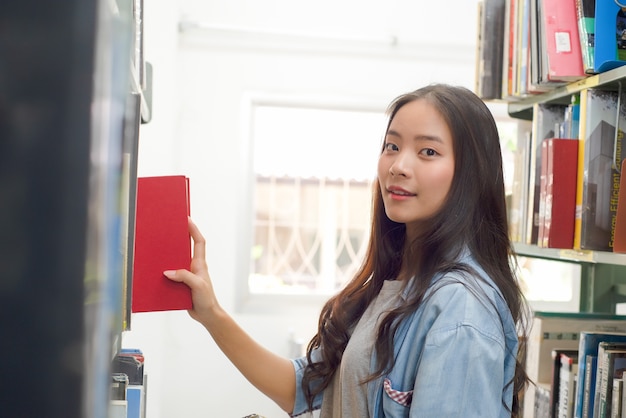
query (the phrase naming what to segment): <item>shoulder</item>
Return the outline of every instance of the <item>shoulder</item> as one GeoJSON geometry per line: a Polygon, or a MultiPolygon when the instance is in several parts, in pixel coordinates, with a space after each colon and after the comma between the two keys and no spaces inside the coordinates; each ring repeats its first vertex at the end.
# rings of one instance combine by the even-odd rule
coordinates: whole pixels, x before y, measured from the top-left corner
{"type": "Polygon", "coordinates": [[[453,272],[442,275],[432,283],[419,309],[420,323],[427,326],[430,333],[437,332],[447,332],[453,329],[465,328],[501,341],[509,334],[515,334],[515,326],[508,307],[500,292],[490,279],[480,270],[472,272],[453,272]]]}

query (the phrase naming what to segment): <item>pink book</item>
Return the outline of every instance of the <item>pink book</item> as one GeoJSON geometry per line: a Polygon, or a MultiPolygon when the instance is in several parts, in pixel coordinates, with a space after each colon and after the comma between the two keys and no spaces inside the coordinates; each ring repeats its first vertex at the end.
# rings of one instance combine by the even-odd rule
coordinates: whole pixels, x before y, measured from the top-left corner
{"type": "Polygon", "coordinates": [[[576,7],[574,0],[541,0],[542,22],[544,29],[548,61],[547,76],[549,81],[557,81],[570,82],[586,77],[584,70],[578,27],[576,7]]]}

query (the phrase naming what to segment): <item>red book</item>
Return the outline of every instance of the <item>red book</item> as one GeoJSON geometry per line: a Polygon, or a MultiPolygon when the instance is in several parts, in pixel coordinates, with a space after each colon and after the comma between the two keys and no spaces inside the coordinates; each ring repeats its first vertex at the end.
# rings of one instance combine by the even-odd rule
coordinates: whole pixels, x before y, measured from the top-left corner
{"type": "Polygon", "coordinates": [[[578,80],[586,77],[583,67],[583,62],[578,27],[578,19],[574,0],[540,0],[542,5],[543,24],[547,57],[547,80],[568,82],[578,80]]]}
{"type": "Polygon", "coordinates": [[[573,248],[575,217],[577,176],[578,147],[579,141],[575,139],[552,138],[547,140],[547,166],[545,212],[543,242],[545,247],[568,249],[573,248]]]}
{"type": "Polygon", "coordinates": [[[625,173],[626,167],[626,159],[623,159],[621,167],[617,207],[615,221],[613,251],[619,253],[626,253],[626,177],[625,173]]]}
{"type": "Polygon", "coordinates": [[[188,229],[188,218],[190,214],[189,195],[189,180],[184,176],[162,176],[158,177],[140,177],[137,182],[135,232],[135,242],[133,267],[131,312],[143,312],[192,309],[191,291],[185,284],[171,281],[161,274],[166,270],[189,269],[191,260],[191,241],[188,229]]]}

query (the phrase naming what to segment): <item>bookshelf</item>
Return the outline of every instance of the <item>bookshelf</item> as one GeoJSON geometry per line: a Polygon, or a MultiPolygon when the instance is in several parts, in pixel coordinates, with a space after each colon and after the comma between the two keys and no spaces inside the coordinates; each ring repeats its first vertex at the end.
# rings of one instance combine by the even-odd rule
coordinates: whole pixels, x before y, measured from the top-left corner
{"type": "Polygon", "coordinates": [[[603,90],[608,90],[617,91],[621,83],[622,88],[626,88],[626,66],[622,66],[606,72],[593,75],[586,78],[554,89],[548,92],[537,95],[531,95],[509,103],[508,106],[508,112],[511,117],[528,120],[532,120],[533,114],[533,105],[538,102],[545,103],[557,103],[566,105],[570,103],[571,96],[585,89],[594,88],[599,88],[603,90]]]}
{"type": "Polygon", "coordinates": [[[136,150],[140,123],[150,121],[149,69],[143,77],[129,64],[138,44],[133,41],[138,23],[135,11],[142,0],[64,0],[53,2],[22,0],[0,8],[0,54],[7,58],[0,67],[0,188],[3,195],[0,216],[0,262],[4,267],[0,296],[1,375],[2,415],[58,418],[107,417],[111,361],[120,344],[121,331],[124,327],[125,305],[121,295],[130,282],[124,262],[129,253],[120,251],[121,239],[132,239],[133,184],[136,173],[136,150]]]}
{"type": "MultiPolygon", "coordinates": [[[[550,260],[576,263],[581,266],[581,293],[580,312],[615,312],[615,305],[626,301],[626,254],[597,251],[541,248],[535,245],[515,243],[515,252],[520,255],[550,260]]],[[[545,93],[530,96],[508,103],[508,112],[511,117],[521,119],[532,120],[533,114],[533,104],[538,103],[555,103],[566,104],[570,103],[571,95],[590,88],[615,91],[626,88],[626,65],[554,89],[545,93]]]]}

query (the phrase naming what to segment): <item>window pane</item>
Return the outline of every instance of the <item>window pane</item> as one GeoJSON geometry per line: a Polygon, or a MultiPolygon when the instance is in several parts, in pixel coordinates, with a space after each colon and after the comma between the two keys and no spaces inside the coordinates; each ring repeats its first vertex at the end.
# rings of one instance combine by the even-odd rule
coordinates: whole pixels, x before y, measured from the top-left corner
{"type": "Polygon", "coordinates": [[[260,106],[255,108],[253,131],[255,183],[255,230],[249,286],[251,293],[332,293],[354,274],[360,265],[368,237],[370,220],[371,183],[375,175],[376,165],[386,121],[384,114],[374,112],[285,107],[260,106]]]}

